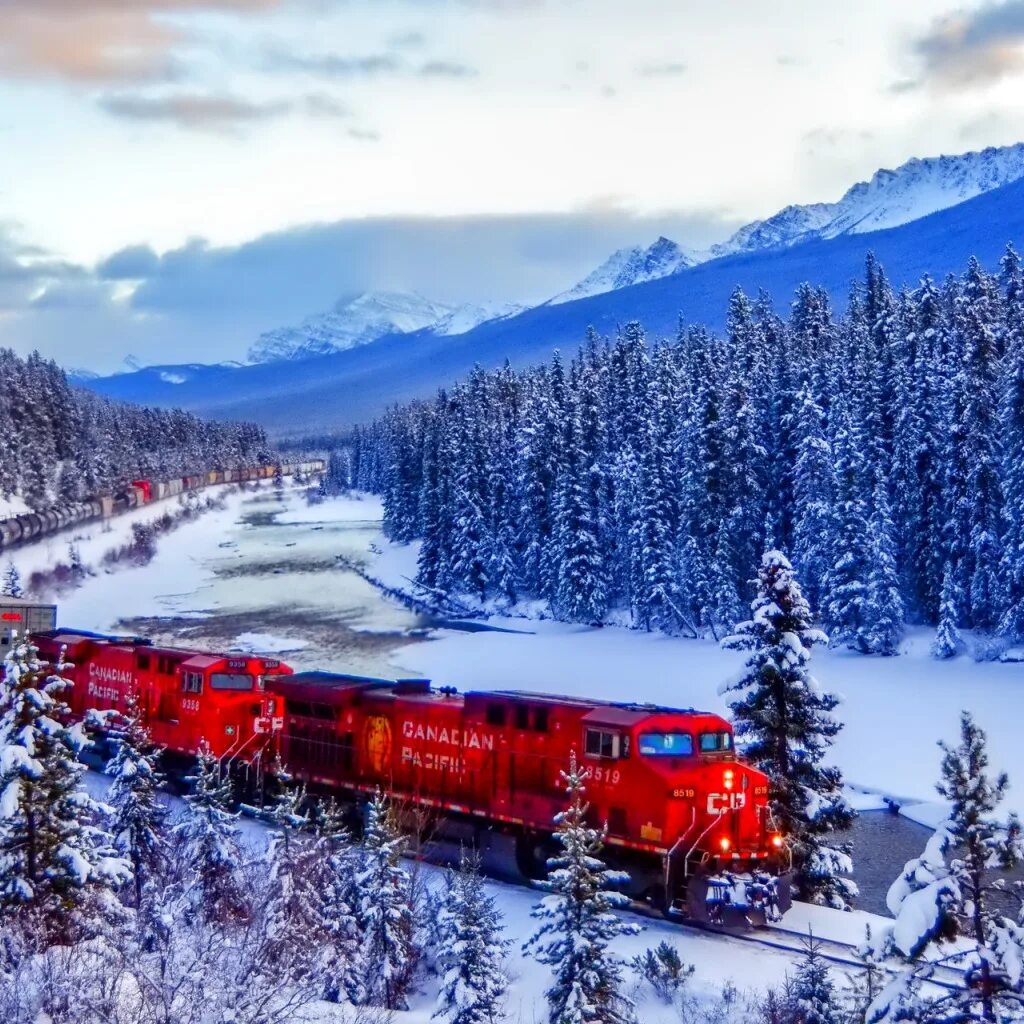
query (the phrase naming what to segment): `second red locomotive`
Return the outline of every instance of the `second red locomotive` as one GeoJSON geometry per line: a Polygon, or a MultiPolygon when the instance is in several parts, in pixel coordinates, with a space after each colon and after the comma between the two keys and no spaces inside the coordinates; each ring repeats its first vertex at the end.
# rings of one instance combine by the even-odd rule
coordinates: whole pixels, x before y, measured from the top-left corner
{"type": "Polygon", "coordinates": [[[56,630],[34,638],[43,656],[54,663],[64,647],[75,686],[69,703],[77,717],[91,709],[123,711],[132,695],[139,701],[156,742],[184,758],[192,757],[203,739],[223,759],[261,777],[279,756],[291,776],[358,802],[379,788],[412,812],[435,845],[475,843],[489,870],[541,876],[552,847],[553,820],[566,799],[560,776],[573,752],[589,770],[587,793],[593,823],[606,825],[610,860],[630,874],[629,894],[682,917],[723,921],[725,913],[758,924],[789,906],[784,877],[786,847],[770,816],[767,776],[736,758],[730,723],[711,713],[649,705],[616,703],[519,691],[461,693],[419,679],[389,680],[322,672],[295,673],[275,660],[231,653],[221,655],[152,646],[146,641],[56,630]]]}

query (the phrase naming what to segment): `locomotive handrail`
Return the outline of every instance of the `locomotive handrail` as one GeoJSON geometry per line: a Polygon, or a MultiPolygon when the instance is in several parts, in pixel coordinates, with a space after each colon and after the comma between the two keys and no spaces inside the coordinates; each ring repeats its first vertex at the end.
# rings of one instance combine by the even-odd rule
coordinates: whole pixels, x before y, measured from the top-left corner
{"type": "Polygon", "coordinates": [[[690,858],[702,840],[715,825],[719,823],[726,813],[726,808],[722,808],[715,817],[698,837],[687,852],[684,865],[684,869],[688,868],[690,858]]]}
{"type": "Polygon", "coordinates": [[[691,804],[691,823],[687,828],[679,837],[666,854],[665,861],[664,882],[667,895],[671,882],[671,867],[672,859],[675,854],[677,849],[685,840],[696,824],[696,807],[691,804]]]}

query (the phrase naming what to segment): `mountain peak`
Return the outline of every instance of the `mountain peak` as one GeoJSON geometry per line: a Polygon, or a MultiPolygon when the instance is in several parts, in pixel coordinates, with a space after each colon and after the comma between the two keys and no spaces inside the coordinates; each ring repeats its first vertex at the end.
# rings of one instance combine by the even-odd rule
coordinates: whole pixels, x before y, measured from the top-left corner
{"type": "Polygon", "coordinates": [[[249,350],[248,357],[251,364],[313,358],[368,344],[390,334],[408,334],[427,330],[434,335],[452,335],[464,333],[484,321],[512,315],[522,307],[510,305],[492,307],[467,304],[455,307],[429,300],[418,294],[383,290],[342,295],[329,312],[308,317],[299,325],[264,332],[249,350]]]}
{"type": "Polygon", "coordinates": [[[696,261],[693,255],[665,236],[660,236],[646,249],[636,246],[619,249],[593,272],[570,289],[553,297],[548,304],[555,305],[662,278],[693,265],[696,261]]]}
{"type": "Polygon", "coordinates": [[[1005,147],[991,147],[954,156],[914,157],[894,169],[880,167],[869,180],[852,185],[837,202],[787,207],[770,217],[744,226],[726,241],[709,249],[707,259],[768,248],[785,247],[814,238],[831,238],[846,234],[858,234],[898,226],[961,203],[980,194],[1024,178],[1024,142],[1005,147]]]}

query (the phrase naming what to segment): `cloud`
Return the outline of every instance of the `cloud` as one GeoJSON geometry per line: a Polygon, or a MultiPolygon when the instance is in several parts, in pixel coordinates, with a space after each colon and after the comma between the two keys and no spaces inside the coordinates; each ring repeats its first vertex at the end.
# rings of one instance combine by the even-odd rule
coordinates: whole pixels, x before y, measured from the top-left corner
{"type": "Polygon", "coordinates": [[[39,301],[49,289],[65,288],[91,279],[86,269],[58,258],[36,246],[25,244],[19,239],[17,225],[8,223],[0,223],[0,315],[24,309],[39,301]]]}
{"type": "Polygon", "coordinates": [[[111,115],[131,121],[169,123],[183,129],[222,132],[234,131],[249,123],[263,121],[296,112],[304,113],[314,117],[346,118],[352,116],[349,109],[329,95],[316,93],[293,99],[256,102],[229,95],[190,93],[178,93],[161,96],[149,96],[138,94],[114,94],[101,97],[100,106],[111,115]]]}
{"type": "Polygon", "coordinates": [[[448,60],[432,60],[423,64],[419,69],[418,74],[424,77],[441,77],[458,78],[473,77],[479,74],[477,69],[464,63],[448,60]]]}
{"type": "Polygon", "coordinates": [[[392,47],[400,49],[413,49],[420,48],[426,44],[426,34],[420,31],[407,31],[409,32],[398,33],[394,35],[389,39],[389,43],[392,47]]]}
{"type": "Polygon", "coordinates": [[[165,20],[166,15],[212,11],[251,15],[277,8],[282,0],[2,0],[0,7],[0,75],[15,78],[55,77],[86,84],[164,80],[176,77],[180,71],[173,51],[189,39],[187,31],[179,25],[165,20]]]}
{"type": "Polygon", "coordinates": [[[639,68],[637,73],[643,77],[676,77],[685,74],[688,69],[686,63],[675,61],[677,62],[667,62],[648,64],[644,65],[639,68]]]}
{"type": "Polygon", "coordinates": [[[370,77],[383,74],[391,74],[401,71],[405,64],[392,53],[379,53],[363,55],[345,55],[334,53],[312,54],[288,50],[272,49],[265,54],[263,63],[266,70],[289,73],[303,73],[334,78],[347,78],[370,77]]]}
{"type": "Polygon", "coordinates": [[[984,85],[1020,71],[1024,66],[1024,0],[1003,0],[1003,2],[987,3],[971,11],[957,11],[934,22],[928,32],[914,42],[913,49],[923,62],[923,78],[940,88],[949,88],[984,85]]]}
{"type": "Polygon", "coordinates": [[[517,216],[409,217],[370,218],[296,227],[258,237],[239,246],[213,246],[200,238],[160,255],[146,245],[135,245],[110,255],[92,270],[49,259],[46,267],[29,268],[27,259],[15,256],[12,236],[0,234],[0,313],[0,342],[28,352],[35,347],[66,365],[110,372],[130,351],[148,362],[214,361],[242,357],[261,332],[301,321],[305,316],[328,309],[342,296],[373,289],[412,291],[448,303],[496,301],[539,302],[576,282],[620,246],[652,241],[660,234],[700,247],[726,236],[736,225],[715,211],[674,212],[645,216],[632,215],[610,199],[571,212],[517,216]],[[128,295],[125,281],[136,285],[128,295]]]}

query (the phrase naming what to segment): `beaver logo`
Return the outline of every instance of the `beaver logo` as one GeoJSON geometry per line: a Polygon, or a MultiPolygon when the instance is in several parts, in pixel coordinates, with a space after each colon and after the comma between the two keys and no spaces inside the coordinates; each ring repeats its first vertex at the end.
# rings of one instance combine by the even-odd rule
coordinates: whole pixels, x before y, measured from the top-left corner
{"type": "Polygon", "coordinates": [[[367,719],[364,731],[367,762],[372,772],[379,775],[385,775],[390,767],[392,743],[392,738],[390,721],[385,716],[372,716],[367,719]]]}

